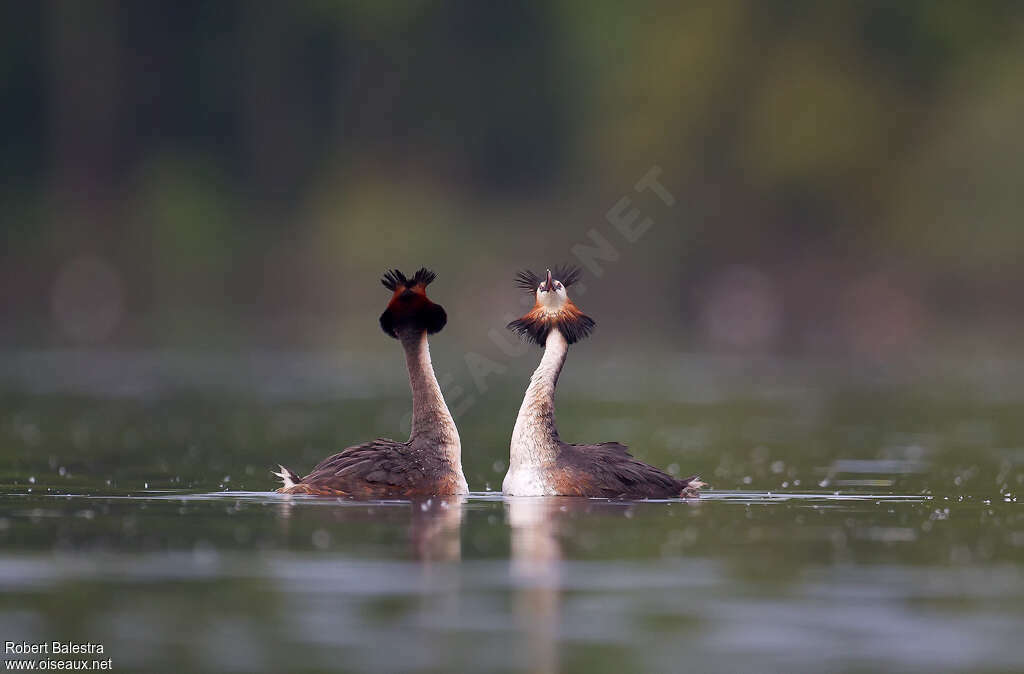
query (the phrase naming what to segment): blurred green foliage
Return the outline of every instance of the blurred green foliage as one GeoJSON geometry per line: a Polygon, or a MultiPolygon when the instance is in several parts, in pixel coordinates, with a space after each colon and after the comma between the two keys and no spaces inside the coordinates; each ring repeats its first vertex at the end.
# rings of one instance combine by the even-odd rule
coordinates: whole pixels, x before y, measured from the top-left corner
{"type": "Polygon", "coordinates": [[[1024,166],[1016,123],[1024,111],[1019,78],[1024,66],[1024,5],[1008,1],[806,1],[477,3],[473,2],[79,2],[55,0],[0,6],[0,92],[6,102],[0,114],[0,278],[1,344],[58,345],[76,342],[51,313],[54,282],[71,259],[98,255],[121,279],[123,313],[114,330],[93,340],[113,344],[248,343],[293,344],[377,343],[371,327],[381,299],[371,291],[383,267],[431,265],[439,269],[456,327],[495,323],[514,268],[567,261],[591,228],[608,230],[604,215],[654,165],[679,203],[667,209],[649,193],[633,200],[656,224],[649,235],[622,254],[588,301],[591,312],[650,323],[653,335],[714,346],[694,324],[718,269],[737,264],[764,274],[783,309],[778,338],[757,346],[803,350],[847,347],[846,302],[865,274],[881,273],[905,300],[889,313],[913,313],[919,342],[941,335],[988,335],[1004,346],[1021,321],[1014,305],[1022,275],[1015,262],[1024,239],[1017,192],[1024,166]],[[623,317],[621,286],[626,277],[662,291],[632,300],[623,317]]]}

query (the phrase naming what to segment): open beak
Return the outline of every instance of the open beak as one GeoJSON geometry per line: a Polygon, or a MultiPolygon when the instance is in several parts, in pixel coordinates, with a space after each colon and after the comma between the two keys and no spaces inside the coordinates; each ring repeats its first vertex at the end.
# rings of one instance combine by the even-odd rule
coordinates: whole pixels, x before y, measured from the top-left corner
{"type": "Polygon", "coordinates": [[[546,275],[546,280],[544,290],[549,291],[553,290],[553,282],[552,275],[550,269],[548,269],[546,275]]]}

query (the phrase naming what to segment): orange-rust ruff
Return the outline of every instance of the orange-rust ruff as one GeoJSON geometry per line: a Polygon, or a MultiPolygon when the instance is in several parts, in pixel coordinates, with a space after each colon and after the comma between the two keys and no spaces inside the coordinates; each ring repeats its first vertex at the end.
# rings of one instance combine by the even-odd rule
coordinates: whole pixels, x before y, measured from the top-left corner
{"type": "Polygon", "coordinates": [[[538,303],[522,317],[511,322],[507,327],[519,335],[540,346],[544,346],[547,336],[552,329],[558,328],[565,336],[568,343],[572,344],[588,336],[595,325],[594,321],[583,313],[572,301],[568,300],[562,308],[556,313],[551,313],[543,306],[538,303]]]}
{"type": "Polygon", "coordinates": [[[596,324],[569,299],[566,289],[578,281],[581,272],[577,268],[565,267],[548,270],[544,279],[528,271],[519,272],[516,283],[535,297],[534,307],[522,317],[510,323],[507,327],[525,338],[544,347],[544,355],[532,377],[515,424],[510,445],[510,466],[503,483],[505,494],[526,496],[555,495],[619,498],[655,498],[696,497],[703,484],[697,476],[680,479],[632,457],[624,445],[612,442],[589,445],[568,444],[560,440],[554,416],[554,391],[570,345],[590,335],[596,324]]]}
{"type": "Polygon", "coordinates": [[[427,298],[426,288],[436,277],[432,271],[422,268],[410,279],[397,270],[389,270],[381,280],[393,294],[379,321],[385,333],[401,342],[405,355],[413,397],[413,421],[410,439],[406,442],[380,439],[348,448],[320,462],[309,474],[302,478],[282,466],[277,475],[283,482],[280,493],[338,496],[360,499],[416,498],[467,493],[468,489],[461,465],[461,446],[457,428],[445,403],[430,360],[427,335],[439,332],[447,322],[444,308],[427,298]]]}

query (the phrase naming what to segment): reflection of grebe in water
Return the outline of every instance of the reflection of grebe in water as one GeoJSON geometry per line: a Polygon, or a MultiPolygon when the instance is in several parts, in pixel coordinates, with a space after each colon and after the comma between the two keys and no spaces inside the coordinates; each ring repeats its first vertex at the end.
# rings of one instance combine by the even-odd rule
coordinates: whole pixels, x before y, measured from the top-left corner
{"type": "Polygon", "coordinates": [[[283,466],[277,475],[284,483],[279,492],[291,494],[330,495],[361,499],[425,498],[434,496],[469,493],[461,464],[461,445],[457,428],[445,402],[433,369],[426,336],[439,332],[446,325],[446,314],[443,308],[426,297],[426,288],[435,278],[434,272],[422,267],[410,280],[398,270],[387,271],[381,283],[394,293],[379,322],[385,333],[399,340],[405,352],[413,400],[413,419],[410,439],[405,443],[383,438],[351,447],[321,461],[311,473],[302,478],[283,466]]]}
{"type": "Polygon", "coordinates": [[[561,612],[561,546],[557,536],[556,516],[562,501],[570,501],[575,499],[543,498],[513,498],[505,500],[511,532],[511,563],[512,575],[518,589],[514,601],[517,617],[526,634],[529,652],[529,670],[538,673],[558,672],[559,668],[558,646],[561,612]]]}
{"type": "Polygon", "coordinates": [[[572,520],[578,515],[588,518],[599,517],[621,517],[633,504],[605,502],[579,498],[547,497],[514,497],[505,499],[511,534],[511,572],[517,589],[514,604],[519,622],[526,635],[529,651],[529,672],[559,672],[559,653],[564,560],[564,552],[561,539],[572,535],[572,520]]]}
{"type": "Polygon", "coordinates": [[[504,494],[520,496],[562,495],[613,498],[654,498],[697,497],[702,483],[697,476],[679,479],[632,457],[624,445],[614,442],[587,445],[569,444],[560,439],[554,417],[554,392],[570,345],[588,336],[596,324],[569,299],[566,289],[579,280],[580,272],[575,268],[548,270],[545,280],[528,271],[520,272],[516,283],[535,297],[535,307],[521,318],[509,324],[509,328],[544,348],[544,355],[529,384],[511,438],[510,466],[503,483],[504,494]]]}
{"type": "Polygon", "coordinates": [[[428,562],[437,561],[461,561],[461,542],[460,533],[466,497],[459,495],[445,497],[437,497],[421,502],[414,501],[412,505],[413,509],[408,538],[417,560],[428,562]]]}
{"type": "Polygon", "coordinates": [[[287,533],[292,527],[292,516],[295,508],[305,508],[303,516],[296,521],[296,526],[313,523],[317,528],[310,532],[313,539],[331,541],[332,527],[340,524],[397,525],[407,521],[407,539],[411,556],[422,562],[435,562],[459,561],[461,557],[460,533],[466,497],[461,494],[443,497],[435,497],[425,500],[415,500],[410,503],[350,504],[328,507],[289,500],[283,500],[276,504],[282,527],[287,533]]]}

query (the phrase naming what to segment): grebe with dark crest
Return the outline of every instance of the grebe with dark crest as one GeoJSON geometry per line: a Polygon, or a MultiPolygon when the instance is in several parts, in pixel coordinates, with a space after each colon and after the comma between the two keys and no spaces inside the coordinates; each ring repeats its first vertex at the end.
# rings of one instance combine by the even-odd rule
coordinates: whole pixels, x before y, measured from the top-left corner
{"type": "Polygon", "coordinates": [[[461,446],[458,431],[445,402],[431,363],[427,335],[439,332],[446,325],[446,314],[443,308],[426,297],[426,288],[436,277],[433,271],[422,267],[410,280],[399,270],[389,270],[382,279],[382,284],[394,294],[380,318],[380,325],[386,334],[399,340],[404,350],[413,398],[412,434],[407,442],[379,439],[345,449],[321,461],[311,473],[300,479],[294,472],[282,466],[276,475],[283,480],[280,493],[340,496],[359,499],[417,498],[469,493],[461,462],[461,446]]]}
{"type": "Polygon", "coordinates": [[[555,421],[554,406],[555,387],[571,344],[589,336],[596,324],[570,300],[566,289],[579,281],[580,269],[573,267],[561,267],[547,273],[544,279],[529,271],[520,271],[515,283],[535,297],[535,305],[521,318],[511,322],[508,328],[544,348],[544,355],[529,384],[512,434],[509,469],[503,481],[503,492],[508,495],[527,496],[558,495],[615,498],[692,498],[698,496],[700,487],[704,485],[697,476],[679,479],[632,457],[624,444],[608,442],[591,445],[569,444],[560,439],[555,421]]]}

